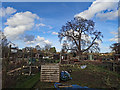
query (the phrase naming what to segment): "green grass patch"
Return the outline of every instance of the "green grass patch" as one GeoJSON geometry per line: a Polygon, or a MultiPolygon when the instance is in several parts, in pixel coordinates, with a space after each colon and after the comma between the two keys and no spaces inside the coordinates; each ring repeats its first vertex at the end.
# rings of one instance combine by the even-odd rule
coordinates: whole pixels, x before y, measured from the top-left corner
{"type": "Polygon", "coordinates": [[[38,82],[40,78],[40,74],[38,72],[36,75],[32,76],[28,76],[28,78],[24,78],[21,80],[17,82],[19,83],[17,83],[15,88],[31,88],[38,82]]]}
{"type": "Polygon", "coordinates": [[[87,68],[87,70],[89,70],[93,72],[97,72],[100,73],[98,72],[104,73],[108,75],[114,75],[120,78],[120,75],[117,73],[113,71],[108,70],[103,67],[95,65],[89,64],[87,68]]]}

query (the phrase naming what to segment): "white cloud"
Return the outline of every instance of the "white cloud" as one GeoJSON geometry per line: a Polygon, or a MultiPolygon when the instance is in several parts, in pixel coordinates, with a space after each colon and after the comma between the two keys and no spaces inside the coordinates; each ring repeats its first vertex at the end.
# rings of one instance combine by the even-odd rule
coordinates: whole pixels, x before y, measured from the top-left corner
{"type": "Polygon", "coordinates": [[[37,42],[44,41],[45,40],[44,37],[36,36],[38,37],[34,40],[37,42]]]}
{"type": "Polygon", "coordinates": [[[118,32],[113,32],[115,31],[111,32],[110,33],[114,35],[115,35],[114,38],[109,39],[109,41],[119,42],[118,41],[118,32]]]}
{"type": "Polygon", "coordinates": [[[25,31],[30,30],[31,30],[34,25],[34,23],[35,19],[39,19],[39,17],[35,14],[30,13],[32,12],[27,11],[25,12],[17,13],[8,19],[7,18],[7,22],[4,24],[8,26],[4,28],[4,34],[9,38],[13,40],[14,39],[18,38],[19,36],[20,35],[24,33],[25,31]]]}
{"type": "Polygon", "coordinates": [[[26,44],[29,45],[33,44],[36,45],[42,45],[46,44],[51,45],[53,43],[48,40],[44,40],[46,39],[43,37],[38,36],[32,41],[27,41],[26,44]]]}
{"type": "Polygon", "coordinates": [[[104,19],[108,20],[112,20],[116,19],[116,18],[118,15],[118,10],[114,11],[106,13],[99,13],[95,16],[98,17],[101,19],[103,19],[106,20],[104,19]]]}
{"type": "Polygon", "coordinates": [[[36,43],[33,41],[27,41],[26,44],[29,45],[36,43]]]}
{"type": "MultiPolygon", "coordinates": [[[[31,41],[33,41],[35,37],[33,36],[35,35],[25,35],[24,38],[24,42],[31,41]]],[[[22,38],[23,40],[23,37],[22,38]]]]}
{"type": "Polygon", "coordinates": [[[114,19],[118,16],[117,12],[118,14],[118,9],[117,11],[118,5],[117,4],[119,3],[115,2],[113,1],[115,0],[98,0],[94,1],[90,7],[89,6],[88,10],[86,10],[74,16],[77,17],[82,17],[88,19],[90,19],[96,15],[97,17],[102,18],[103,16],[103,18],[107,17],[107,19],[111,19],[109,20],[114,19]],[[105,13],[104,11],[106,10],[109,11],[105,13]]]}
{"type": "Polygon", "coordinates": [[[49,40],[45,40],[44,43],[50,45],[52,44],[49,40]]]}
{"type": "Polygon", "coordinates": [[[119,33],[114,31],[109,33],[112,33],[110,34],[116,35],[119,33]]]}
{"type": "Polygon", "coordinates": [[[116,37],[110,39],[110,41],[113,41],[118,42],[118,36],[114,36],[116,37]]]}
{"type": "Polygon", "coordinates": [[[46,27],[50,29],[54,28],[53,27],[49,25],[46,25],[42,23],[38,23],[40,24],[36,24],[36,28],[42,27],[46,27]]]}
{"type": "Polygon", "coordinates": [[[47,26],[45,24],[41,23],[40,24],[36,24],[36,28],[37,27],[43,26],[41,27],[47,26]]]}
{"type": "Polygon", "coordinates": [[[53,35],[58,35],[58,33],[56,32],[52,32],[53,35]]]}
{"type": "Polygon", "coordinates": [[[103,53],[110,52],[110,47],[108,43],[108,45],[106,44],[100,44],[100,52],[103,53]]]}
{"type": "Polygon", "coordinates": [[[113,41],[118,43],[119,41],[120,43],[120,26],[118,29],[118,32],[112,31],[114,32],[109,32],[114,35],[114,38],[109,39],[109,41],[113,41]]]}
{"type": "Polygon", "coordinates": [[[10,15],[16,12],[17,10],[11,7],[7,7],[7,8],[2,7],[1,9],[0,7],[0,16],[2,17],[6,17],[4,16],[10,15]]]}

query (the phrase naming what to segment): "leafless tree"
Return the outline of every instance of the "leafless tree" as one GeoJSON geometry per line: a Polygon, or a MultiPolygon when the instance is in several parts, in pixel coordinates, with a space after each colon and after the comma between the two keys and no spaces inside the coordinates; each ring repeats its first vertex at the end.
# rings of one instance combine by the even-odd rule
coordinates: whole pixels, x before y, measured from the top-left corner
{"type": "Polygon", "coordinates": [[[101,38],[103,37],[102,33],[100,31],[96,30],[95,29],[95,22],[91,21],[93,20],[89,20],[79,17],[75,18],[74,19],[74,20],[69,21],[64,25],[62,27],[60,31],[59,33],[58,31],[58,36],[60,40],[61,43],[64,40],[68,41],[66,42],[69,43],[69,48],[66,49],[68,49],[75,50],[79,56],[79,57],[81,56],[83,52],[90,51],[97,51],[95,50],[99,51],[100,50],[98,46],[100,44],[97,42],[101,42],[102,40],[101,38]]]}

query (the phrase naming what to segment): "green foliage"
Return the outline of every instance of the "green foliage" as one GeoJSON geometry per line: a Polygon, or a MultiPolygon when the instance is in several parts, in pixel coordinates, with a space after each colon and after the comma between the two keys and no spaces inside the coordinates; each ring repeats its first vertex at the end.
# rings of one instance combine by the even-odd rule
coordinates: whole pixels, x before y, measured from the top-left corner
{"type": "Polygon", "coordinates": [[[56,48],[55,47],[51,47],[49,51],[52,53],[56,53],[56,48]]]}
{"type": "Polygon", "coordinates": [[[120,54],[120,43],[115,43],[110,46],[110,48],[113,50],[111,51],[115,51],[116,54],[120,54]]]}

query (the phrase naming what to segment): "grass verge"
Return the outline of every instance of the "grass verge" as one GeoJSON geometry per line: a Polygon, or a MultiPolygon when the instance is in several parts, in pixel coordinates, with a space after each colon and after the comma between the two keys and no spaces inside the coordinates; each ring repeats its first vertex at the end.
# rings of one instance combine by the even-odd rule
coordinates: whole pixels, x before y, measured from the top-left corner
{"type": "Polygon", "coordinates": [[[33,88],[35,84],[39,81],[40,77],[40,73],[37,73],[37,74],[33,76],[29,76],[29,78],[25,79],[25,78],[20,81],[17,83],[15,88],[33,88]]]}

